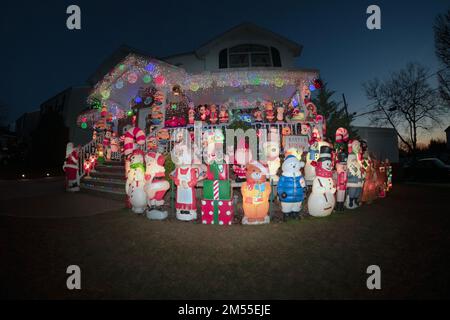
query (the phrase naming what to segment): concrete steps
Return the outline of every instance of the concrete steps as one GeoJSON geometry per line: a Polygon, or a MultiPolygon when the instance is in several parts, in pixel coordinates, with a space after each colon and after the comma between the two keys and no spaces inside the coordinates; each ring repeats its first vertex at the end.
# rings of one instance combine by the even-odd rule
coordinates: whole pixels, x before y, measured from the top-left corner
{"type": "Polygon", "coordinates": [[[80,182],[80,187],[82,191],[99,196],[102,196],[107,198],[123,200],[125,199],[125,184],[126,180],[124,174],[124,163],[122,162],[109,161],[102,164],[98,164],[94,172],[91,172],[89,176],[83,177],[80,182]]]}

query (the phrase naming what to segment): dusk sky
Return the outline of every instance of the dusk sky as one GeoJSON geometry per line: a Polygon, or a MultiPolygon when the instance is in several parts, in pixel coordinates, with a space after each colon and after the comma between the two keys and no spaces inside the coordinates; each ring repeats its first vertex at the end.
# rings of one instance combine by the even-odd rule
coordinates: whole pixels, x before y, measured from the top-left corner
{"type": "MultiPolygon", "coordinates": [[[[341,100],[344,92],[351,111],[366,112],[368,103],[362,88],[362,83],[375,77],[385,78],[392,71],[399,70],[409,62],[420,62],[434,72],[441,68],[434,53],[433,22],[437,14],[445,12],[449,7],[449,2],[444,0],[424,1],[264,1],[129,1],[47,1],[24,3],[20,1],[2,1],[0,8],[0,25],[2,73],[0,80],[0,101],[8,107],[8,118],[11,123],[24,112],[37,110],[42,102],[69,86],[83,85],[88,77],[104,59],[123,43],[150,53],[156,57],[191,51],[215,36],[242,22],[249,21],[280,34],[303,45],[303,52],[298,61],[298,66],[308,68],[319,68],[322,77],[336,93],[335,100],[341,100]],[[82,29],[78,31],[69,31],[66,27],[66,7],[71,4],[77,4],[81,7],[82,29]],[[366,27],[366,9],[371,3],[381,7],[381,30],[370,31],[366,27]]],[[[362,117],[355,124],[368,125],[367,118],[362,117]]],[[[434,136],[443,137],[442,129],[438,129],[434,136]]]]}

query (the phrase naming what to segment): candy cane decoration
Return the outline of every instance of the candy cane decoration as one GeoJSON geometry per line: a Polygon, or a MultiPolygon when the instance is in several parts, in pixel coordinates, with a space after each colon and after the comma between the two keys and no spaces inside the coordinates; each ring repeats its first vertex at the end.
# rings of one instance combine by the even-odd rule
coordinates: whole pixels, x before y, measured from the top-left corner
{"type": "Polygon", "coordinates": [[[127,156],[133,152],[134,148],[134,143],[138,144],[139,145],[143,145],[145,142],[145,135],[144,131],[137,127],[133,127],[128,130],[125,134],[124,143],[124,155],[127,156]]]}

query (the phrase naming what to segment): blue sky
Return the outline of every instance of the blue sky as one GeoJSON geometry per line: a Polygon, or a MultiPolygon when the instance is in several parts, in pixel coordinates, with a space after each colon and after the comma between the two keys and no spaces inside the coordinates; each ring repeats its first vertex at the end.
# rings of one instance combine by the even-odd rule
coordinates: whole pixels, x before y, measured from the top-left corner
{"type": "MultiPolygon", "coordinates": [[[[15,1],[2,2],[0,26],[2,73],[0,80],[0,100],[9,107],[9,120],[12,121],[24,112],[38,109],[40,103],[60,91],[72,85],[82,85],[101,61],[123,43],[158,56],[162,56],[191,50],[231,27],[245,21],[253,22],[302,44],[304,48],[302,55],[298,60],[298,66],[318,68],[331,89],[335,90],[338,101],[344,92],[351,111],[362,112],[367,111],[368,102],[362,89],[362,82],[378,77],[382,78],[406,65],[410,61],[423,63],[432,73],[440,68],[434,53],[433,22],[436,15],[445,12],[449,7],[448,1],[441,0],[427,1],[272,1],[166,1],[162,2],[129,0],[125,1],[48,1],[23,3],[15,1]],[[80,5],[82,13],[82,31],[69,31],[65,25],[67,16],[66,7],[71,4],[80,5]],[[366,29],[366,7],[371,4],[380,5],[382,29],[373,31],[366,29]]],[[[361,125],[369,124],[363,116],[355,123],[361,125]]]]}

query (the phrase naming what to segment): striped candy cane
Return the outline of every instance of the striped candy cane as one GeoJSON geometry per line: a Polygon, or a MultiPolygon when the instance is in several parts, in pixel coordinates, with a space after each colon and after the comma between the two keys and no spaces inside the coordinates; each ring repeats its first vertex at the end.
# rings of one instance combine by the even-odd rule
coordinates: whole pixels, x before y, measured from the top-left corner
{"type": "Polygon", "coordinates": [[[218,180],[214,180],[213,185],[213,196],[214,200],[218,200],[219,198],[219,182],[218,180]]]}
{"type": "Polygon", "coordinates": [[[124,155],[127,156],[133,152],[134,148],[134,143],[138,144],[139,145],[143,145],[145,142],[145,135],[144,131],[137,127],[133,127],[128,130],[125,134],[124,143],[124,155]]]}

